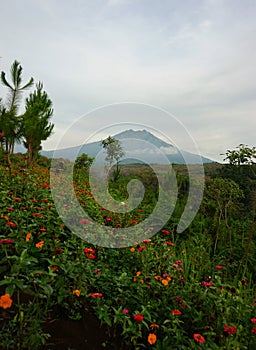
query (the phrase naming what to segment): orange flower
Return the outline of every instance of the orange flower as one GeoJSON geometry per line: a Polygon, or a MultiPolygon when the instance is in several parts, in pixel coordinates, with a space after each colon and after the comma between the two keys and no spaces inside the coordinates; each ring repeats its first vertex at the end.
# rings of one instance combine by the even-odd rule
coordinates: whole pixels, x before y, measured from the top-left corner
{"type": "Polygon", "coordinates": [[[35,246],[39,249],[43,247],[44,243],[44,241],[39,241],[41,242],[38,242],[35,246]]]}
{"type": "Polygon", "coordinates": [[[78,290],[73,290],[73,294],[74,294],[79,297],[81,293],[80,290],[76,289],[78,290]]]}
{"type": "Polygon", "coordinates": [[[0,307],[1,307],[5,309],[10,308],[12,304],[12,299],[10,298],[10,294],[7,293],[7,294],[1,296],[0,299],[0,307]]]}
{"type": "Polygon", "coordinates": [[[162,279],[162,281],[161,281],[164,286],[167,286],[168,284],[168,280],[166,279],[162,279]]]}
{"type": "Polygon", "coordinates": [[[152,329],[157,328],[158,330],[159,326],[159,325],[154,323],[150,325],[150,329],[152,329]]]}
{"type": "Polygon", "coordinates": [[[26,241],[27,243],[30,239],[32,235],[31,233],[27,233],[26,237],[26,241]]]}
{"type": "Polygon", "coordinates": [[[137,273],[136,271],[136,276],[140,276],[141,274],[141,272],[139,270],[137,273]]]}
{"type": "Polygon", "coordinates": [[[156,340],[157,342],[157,337],[154,333],[150,333],[148,336],[148,343],[151,345],[155,344],[156,340]]]}
{"type": "Polygon", "coordinates": [[[130,251],[133,253],[135,250],[135,248],[133,247],[129,249],[131,250],[130,251]]]}
{"type": "Polygon", "coordinates": [[[198,334],[194,334],[193,337],[196,342],[200,343],[204,343],[205,341],[205,339],[202,335],[198,334]]]}

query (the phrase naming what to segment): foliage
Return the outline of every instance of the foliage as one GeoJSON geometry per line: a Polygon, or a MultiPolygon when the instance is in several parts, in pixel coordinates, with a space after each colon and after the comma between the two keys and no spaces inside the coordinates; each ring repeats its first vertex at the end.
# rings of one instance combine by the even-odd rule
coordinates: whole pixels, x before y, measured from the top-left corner
{"type": "Polygon", "coordinates": [[[249,148],[247,145],[241,144],[234,150],[227,150],[226,153],[226,158],[223,160],[228,160],[230,165],[235,165],[239,166],[245,164],[253,164],[253,159],[255,159],[256,157],[256,149],[255,147],[249,148]]]}
{"type": "MultiPolygon", "coordinates": [[[[182,189],[174,217],[154,236],[131,247],[114,249],[93,246],[74,235],[61,221],[51,197],[48,169],[37,165],[27,168],[23,156],[16,156],[13,169],[0,165],[0,188],[1,192],[0,211],[0,270],[1,278],[0,287],[1,295],[7,302],[0,301],[0,319],[1,323],[0,344],[7,349],[37,349],[50,348],[51,338],[45,328],[45,322],[57,318],[84,319],[85,323],[89,314],[94,313],[109,332],[106,342],[115,339],[120,333],[123,341],[122,349],[154,349],[158,350],[181,349],[254,349],[256,344],[255,238],[252,234],[250,249],[248,250],[248,241],[254,229],[252,216],[245,217],[239,210],[243,192],[234,181],[220,177],[207,182],[204,200],[197,216],[187,231],[180,235],[174,230],[186,197],[187,181],[184,175],[178,175],[178,187],[182,189]],[[219,211],[223,212],[218,230],[221,243],[214,247],[219,211]],[[232,255],[230,258],[230,242],[226,238],[229,233],[225,219],[232,234],[232,255]]],[[[128,227],[144,220],[154,207],[157,200],[155,179],[150,178],[149,172],[142,171],[137,176],[148,185],[144,199],[139,207],[126,214],[113,213],[97,205],[93,195],[95,188],[91,189],[88,180],[88,173],[76,169],[74,176],[74,187],[78,200],[94,220],[116,227],[128,227]]],[[[127,196],[126,187],[131,177],[127,172],[117,183],[110,182],[110,192],[119,202],[127,196]]],[[[55,174],[57,182],[62,180],[65,210],[72,215],[74,209],[67,199],[65,175],[55,174]]],[[[85,221],[85,230],[90,225],[85,221]]]]}
{"type": "Polygon", "coordinates": [[[107,154],[105,159],[109,164],[109,168],[111,168],[114,163],[115,161],[116,163],[116,168],[113,173],[114,179],[114,181],[117,181],[120,177],[120,173],[119,162],[121,158],[125,155],[125,153],[122,149],[121,142],[118,140],[109,136],[107,139],[102,141],[102,145],[105,150],[106,148],[106,152],[107,154]]]}
{"type": "Polygon", "coordinates": [[[43,84],[39,82],[36,86],[36,90],[26,99],[26,109],[25,113],[21,117],[21,123],[22,127],[21,131],[24,139],[23,143],[27,150],[28,165],[35,161],[39,151],[41,150],[41,141],[45,140],[51,135],[53,130],[54,124],[50,123],[49,120],[53,113],[52,102],[45,91],[43,91],[43,84]]]}
{"type": "Polygon", "coordinates": [[[43,87],[43,84],[39,82],[36,87],[36,90],[26,100],[26,109],[25,114],[21,115],[18,114],[21,101],[22,93],[33,85],[34,81],[32,77],[26,84],[22,85],[22,73],[23,69],[20,63],[16,59],[11,67],[11,82],[7,81],[5,72],[1,71],[1,83],[7,88],[8,94],[6,103],[3,105],[0,98],[0,144],[1,150],[5,150],[6,154],[6,158],[9,168],[11,165],[11,155],[13,155],[15,143],[23,141],[24,144],[27,149],[28,164],[36,160],[38,152],[41,148],[41,141],[46,139],[52,134],[53,124],[49,123],[49,119],[53,113],[52,106],[52,102],[48,97],[45,91],[42,91],[43,87]]]}
{"type": "Polygon", "coordinates": [[[20,124],[21,122],[18,116],[18,112],[19,106],[21,99],[22,93],[33,85],[33,78],[31,78],[26,84],[22,86],[22,73],[23,69],[20,63],[16,59],[11,67],[10,74],[11,72],[11,83],[7,81],[5,72],[1,71],[1,81],[4,86],[8,89],[8,96],[5,108],[1,115],[1,121],[0,126],[1,130],[4,134],[5,142],[5,151],[6,151],[9,163],[10,163],[10,153],[13,153],[14,149],[14,143],[20,140],[21,136],[20,124]]]}
{"type": "Polygon", "coordinates": [[[84,153],[82,154],[76,158],[75,163],[74,165],[75,169],[85,169],[85,170],[89,169],[92,164],[94,160],[94,158],[88,156],[88,155],[84,153]]]}

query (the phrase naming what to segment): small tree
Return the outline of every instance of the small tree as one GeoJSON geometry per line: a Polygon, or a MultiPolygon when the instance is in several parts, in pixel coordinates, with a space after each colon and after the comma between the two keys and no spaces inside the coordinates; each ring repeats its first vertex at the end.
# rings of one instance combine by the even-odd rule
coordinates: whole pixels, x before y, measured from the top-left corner
{"type": "Polygon", "coordinates": [[[122,149],[121,142],[118,140],[109,136],[107,139],[102,141],[102,145],[104,149],[106,149],[107,154],[105,159],[108,163],[109,164],[109,168],[111,168],[114,163],[115,161],[116,163],[116,168],[113,174],[114,178],[114,180],[117,180],[120,176],[119,162],[121,158],[125,155],[125,153],[122,149]]]}
{"type": "Polygon", "coordinates": [[[85,169],[85,170],[89,169],[92,164],[94,160],[94,158],[88,156],[87,154],[83,153],[81,155],[76,158],[74,166],[77,169],[85,169]]]}
{"type": "Polygon", "coordinates": [[[54,124],[50,123],[49,120],[53,113],[52,102],[45,91],[43,91],[43,85],[40,81],[36,86],[36,90],[26,99],[26,110],[22,117],[21,124],[22,122],[22,135],[24,139],[23,143],[27,150],[28,164],[31,164],[37,157],[38,153],[41,149],[41,142],[46,139],[51,135],[53,130],[54,124]]]}

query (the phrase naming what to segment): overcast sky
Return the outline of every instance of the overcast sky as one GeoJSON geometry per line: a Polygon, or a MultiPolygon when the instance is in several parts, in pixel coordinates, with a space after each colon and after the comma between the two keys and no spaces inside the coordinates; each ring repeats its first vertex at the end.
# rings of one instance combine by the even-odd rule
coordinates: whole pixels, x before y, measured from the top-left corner
{"type": "MultiPolygon", "coordinates": [[[[201,154],[215,160],[224,159],[219,154],[244,143],[250,146],[256,146],[256,0],[73,0],[9,0],[0,2],[0,69],[6,72],[8,77],[11,64],[16,59],[23,65],[24,82],[32,76],[37,81],[43,81],[45,89],[53,101],[55,132],[44,144],[44,149],[54,149],[71,124],[78,118],[97,108],[114,103],[129,102],[136,102],[161,108],[172,114],[183,124],[197,144],[201,154]]],[[[120,122],[137,122],[159,130],[172,139],[179,137],[167,113],[165,123],[157,119],[157,113],[148,114],[147,118],[136,115],[134,120],[124,120],[124,116],[120,116],[120,122]]],[[[97,131],[92,118],[88,118],[88,127],[83,130],[86,138],[97,131]]],[[[78,137],[74,133],[65,138],[67,146],[78,145],[78,137]]],[[[179,146],[185,150],[190,151],[186,138],[180,135],[179,146]]],[[[6,90],[0,86],[0,96],[5,98],[6,90]]],[[[110,125],[112,121],[110,113],[104,123],[110,125]]],[[[113,109],[113,114],[121,111],[113,109]]],[[[116,114],[115,121],[119,120],[116,114]]]]}

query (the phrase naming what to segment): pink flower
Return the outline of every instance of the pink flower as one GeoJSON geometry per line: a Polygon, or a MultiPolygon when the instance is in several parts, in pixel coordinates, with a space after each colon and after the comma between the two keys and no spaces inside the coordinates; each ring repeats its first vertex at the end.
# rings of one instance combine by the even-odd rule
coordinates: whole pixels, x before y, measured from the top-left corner
{"type": "Polygon", "coordinates": [[[176,260],[176,264],[177,264],[181,266],[183,265],[183,262],[179,260],[176,260]]]}
{"type": "Polygon", "coordinates": [[[215,268],[219,270],[223,269],[223,266],[219,265],[214,266],[217,267],[215,268]]]}
{"type": "Polygon", "coordinates": [[[129,310],[124,308],[124,310],[123,308],[121,312],[124,314],[128,314],[129,312],[129,310]]]}
{"type": "Polygon", "coordinates": [[[10,239],[2,239],[1,241],[0,239],[0,244],[7,244],[14,243],[14,240],[10,239]]]}

